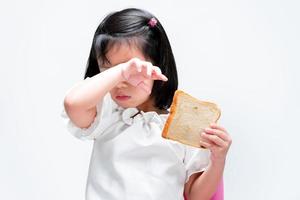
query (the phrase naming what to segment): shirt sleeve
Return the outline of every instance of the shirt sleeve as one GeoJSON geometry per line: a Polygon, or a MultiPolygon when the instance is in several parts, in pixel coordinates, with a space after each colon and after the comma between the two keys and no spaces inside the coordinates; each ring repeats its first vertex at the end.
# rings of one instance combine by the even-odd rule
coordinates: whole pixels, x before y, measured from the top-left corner
{"type": "Polygon", "coordinates": [[[111,115],[113,111],[114,105],[111,98],[109,93],[103,97],[102,101],[99,102],[96,107],[97,112],[96,116],[94,120],[90,126],[86,128],[81,128],[76,126],[71,120],[67,114],[64,107],[64,105],[61,114],[61,116],[63,119],[68,131],[73,135],[78,138],[82,140],[93,140],[95,139],[103,133],[106,128],[111,124],[111,115]]]}
{"type": "Polygon", "coordinates": [[[189,179],[191,175],[192,175],[199,172],[205,171],[210,161],[210,151],[207,149],[202,149],[194,147],[188,146],[186,144],[186,149],[184,161],[184,165],[186,169],[186,178],[185,182],[188,182],[189,179]]]}

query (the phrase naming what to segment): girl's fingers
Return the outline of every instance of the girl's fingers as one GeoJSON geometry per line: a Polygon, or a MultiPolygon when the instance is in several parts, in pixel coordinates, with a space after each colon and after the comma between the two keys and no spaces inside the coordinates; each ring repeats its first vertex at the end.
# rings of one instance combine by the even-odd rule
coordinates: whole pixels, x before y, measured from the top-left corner
{"type": "Polygon", "coordinates": [[[169,79],[164,75],[162,73],[159,77],[159,80],[166,81],[169,79]]]}
{"type": "Polygon", "coordinates": [[[222,130],[218,129],[206,128],[205,127],[204,132],[211,135],[215,135],[222,139],[222,140],[229,141],[230,141],[230,138],[228,134],[222,130]]]}
{"type": "Polygon", "coordinates": [[[218,146],[222,147],[226,147],[227,145],[226,141],[222,140],[221,138],[216,135],[206,134],[208,133],[203,132],[201,135],[202,137],[210,141],[211,142],[212,142],[218,146]]]}
{"type": "Polygon", "coordinates": [[[155,66],[154,70],[153,79],[155,80],[159,80],[166,81],[169,79],[164,75],[163,75],[159,67],[155,66]]]}
{"type": "Polygon", "coordinates": [[[161,74],[160,76],[155,76],[151,79],[155,80],[168,81],[168,79],[165,75],[161,74]]]}
{"type": "Polygon", "coordinates": [[[206,147],[204,148],[210,149],[211,147],[213,145],[207,142],[203,142],[205,141],[200,140],[200,142],[199,142],[201,147],[206,147]]]}
{"type": "Polygon", "coordinates": [[[142,67],[141,71],[137,71],[140,73],[146,78],[149,79],[151,79],[152,74],[154,66],[153,68],[153,65],[149,62],[141,62],[141,69],[142,67]]]}
{"type": "Polygon", "coordinates": [[[140,62],[136,62],[135,65],[136,63],[136,68],[139,73],[142,72],[142,66],[140,62]]]}
{"type": "MultiPolygon", "coordinates": [[[[201,137],[201,141],[208,143],[211,143],[209,140],[204,137],[201,137]]],[[[201,134],[201,136],[202,136],[202,135],[201,134]]]]}
{"type": "Polygon", "coordinates": [[[147,63],[147,67],[146,65],[147,69],[147,77],[150,78],[151,78],[152,73],[153,69],[153,67],[151,63],[147,63]]]}
{"type": "MultiPolygon", "coordinates": [[[[135,58],[130,61],[131,62],[130,66],[134,68],[135,70],[130,73],[134,73],[130,75],[142,73],[139,75],[145,76],[143,77],[149,79],[166,81],[169,79],[164,75],[162,74],[160,68],[156,66],[153,66],[151,62],[143,61],[142,61],[137,58],[135,58]]],[[[127,77],[126,81],[128,79],[127,77]]],[[[129,74],[128,77],[130,76],[129,74]]]]}
{"type": "Polygon", "coordinates": [[[215,123],[212,123],[210,126],[211,128],[218,129],[226,133],[227,133],[226,129],[220,126],[215,123]]]}
{"type": "Polygon", "coordinates": [[[162,74],[161,69],[159,67],[155,66],[154,69],[154,73],[155,71],[156,75],[158,75],[162,74]]]}
{"type": "Polygon", "coordinates": [[[151,93],[151,90],[148,85],[147,86],[144,82],[140,82],[138,85],[138,87],[145,91],[148,95],[149,94],[151,93]]]}
{"type": "Polygon", "coordinates": [[[130,76],[129,80],[127,80],[130,84],[134,86],[137,86],[142,83],[140,82],[143,82],[144,78],[138,75],[133,75],[131,76],[130,76]]]}

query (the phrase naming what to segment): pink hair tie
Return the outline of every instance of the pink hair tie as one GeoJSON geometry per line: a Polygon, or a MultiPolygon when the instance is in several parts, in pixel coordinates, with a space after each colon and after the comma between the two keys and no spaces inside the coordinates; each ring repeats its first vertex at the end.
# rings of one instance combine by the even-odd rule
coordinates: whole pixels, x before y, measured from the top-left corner
{"type": "Polygon", "coordinates": [[[155,18],[151,18],[148,23],[148,24],[152,29],[155,25],[156,27],[157,21],[155,18]]]}

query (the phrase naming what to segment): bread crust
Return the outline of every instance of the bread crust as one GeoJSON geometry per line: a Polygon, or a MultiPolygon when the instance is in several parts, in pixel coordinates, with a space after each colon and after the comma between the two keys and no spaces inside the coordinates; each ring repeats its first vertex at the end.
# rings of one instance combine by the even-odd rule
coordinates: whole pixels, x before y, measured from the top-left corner
{"type": "Polygon", "coordinates": [[[178,98],[177,98],[179,94],[183,94],[184,92],[180,90],[176,90],[174,95],[173,98],[172,105],[171,103],[170,110],[169,117],[168,117],[166,122],[162,133],[162,137],[166,138],[167,140],[168,138],[168,131],[171,124],[171,122],[172,122],[176,112],[177,106],[177,102],[178,98]]]}
{"type": "Polygon", "coordinates": [[[196,145],[191,142],[192,143],[189,143],[183,140],[180,140],[180,138],[174,137],[170,137],[169,134],[170,127],[173,121],[175,116],[178,111],[177,111],[179,103],[179,97],[183,95],[183,96],[187,96],[189,98],[193,101],[199,103],[204,106],[207,107],[213,108],[215,112],[217,115],[216,119],[213,121],[211,121],[211,123],[214,122],[216,123],[219,119],[221,115],[221,112],[217,105],[211,102],[199,100],[192,96],[180,90],[176,90],[173,99],[173,101],[170,108],[170,113],[168,119],[167,119],[164,127],[162,133],[162,137],[168,139],[169,139],[180,142],[184,144],[200,148],[204,148],[199,145],[196,145]]]}

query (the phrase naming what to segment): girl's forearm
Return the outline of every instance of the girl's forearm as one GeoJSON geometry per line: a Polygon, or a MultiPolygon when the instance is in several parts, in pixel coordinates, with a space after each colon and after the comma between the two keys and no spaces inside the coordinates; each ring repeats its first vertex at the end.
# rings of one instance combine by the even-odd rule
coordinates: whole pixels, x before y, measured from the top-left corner
{"type": "Polygon", "coordinates": [[[67,93],[65,98],[65,102],[67,102],[74,107],[78,107],[82,108],[89,109],[96,106],[97,104],[105,95],[107,93],[120,82],[123,81],[122,70],[121,65],[116,65],[118,66],[113,67],[90,78],[85,79],[70,89],[67,93]]]}
{"type": "Polygon", "coordinates": [[[217,189],[218,186],[222,178],[225,164],[225,160],[221,162],[215,163],[210,163],[210,164],[207,169],[203,172],[201,176],[200,176],[196,179],[191,187],[190,194],[190,200],[196,200],[201,199],[206,200],[204,199],[210,200],[213,195],[217,189]]]}

